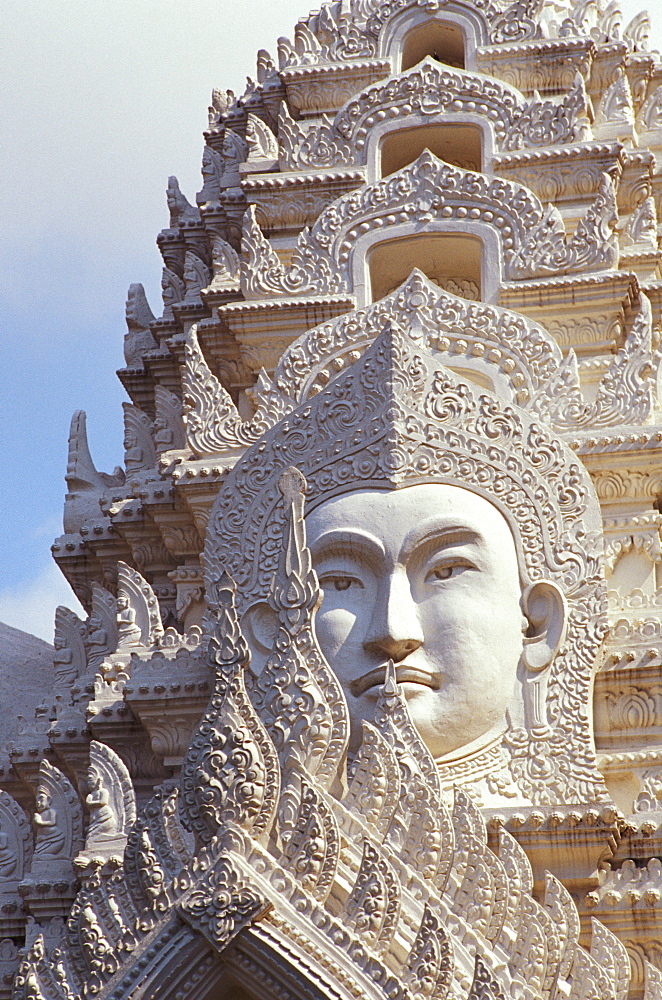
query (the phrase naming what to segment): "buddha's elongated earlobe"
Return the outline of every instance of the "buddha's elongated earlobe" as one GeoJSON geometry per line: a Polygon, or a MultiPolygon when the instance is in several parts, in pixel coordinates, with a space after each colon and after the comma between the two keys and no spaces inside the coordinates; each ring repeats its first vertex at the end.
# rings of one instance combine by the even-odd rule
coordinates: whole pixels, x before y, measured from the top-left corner
{"type": "Polygon", "coordinates": [[[524,640],[523,661],[527,671],[524,681],[524,697],[528,726],[535,729],[544,728],[548,723],[545,707],[548,675],[547,670],[564,641],[567,621],[567,606],[565,597],[559,587],[551,581],[543,580],[531,585],[524,591],[522,598],[523,611],[529,624],[524,640]]]}
{"type": "Polygon", "coordinates": [[[522,599],[524,613],[529,623],[529,627],[524,642],[524,660],[528,669],[536,673],[549,666],[564,640],[567,620],[567,606],[565,597],[557,584],[547,580],[543,580],[531,585],[524,591],[522,599]]]}

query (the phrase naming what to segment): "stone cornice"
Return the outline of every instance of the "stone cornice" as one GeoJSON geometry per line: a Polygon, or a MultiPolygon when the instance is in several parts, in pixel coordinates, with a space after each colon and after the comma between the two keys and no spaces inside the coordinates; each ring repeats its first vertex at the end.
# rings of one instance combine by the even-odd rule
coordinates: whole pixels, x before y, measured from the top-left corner
{"type": "Polygon", "coordinates": [[[364,183],[366,179],[366,173],[365,168],[358,167],[351,169],[340,168],[332,170],[325,169],[300,171],[288,171],[279,173],[261,174],[242,179],[242,188],[249,194],[263,190],[281,190],[289,188],[326,184],[345,184],[364,183]]]}

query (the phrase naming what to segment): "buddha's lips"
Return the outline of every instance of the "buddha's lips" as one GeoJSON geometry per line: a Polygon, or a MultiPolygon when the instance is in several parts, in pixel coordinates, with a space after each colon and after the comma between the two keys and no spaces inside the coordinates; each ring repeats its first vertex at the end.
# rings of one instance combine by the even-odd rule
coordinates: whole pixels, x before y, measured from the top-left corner
{"type": "MultiPolygon", "coordinates": [[[[405,664],[395,664],[396,681],[400,684],[411,683],[419,684],[437,691],[441,685],[439,676],[405,664]]],[[[354,680],[348,685],[353,696],[358,697],[370,689],[384,684],[387,666],[383,665],[354,680]]]]}

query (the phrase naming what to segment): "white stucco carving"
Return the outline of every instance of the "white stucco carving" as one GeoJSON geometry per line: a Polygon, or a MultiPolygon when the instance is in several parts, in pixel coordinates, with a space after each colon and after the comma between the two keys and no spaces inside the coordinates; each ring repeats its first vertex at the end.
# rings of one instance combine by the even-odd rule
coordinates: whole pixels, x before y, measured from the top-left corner
{"type": "Polygon", "coordinates": [[[150,325],[155,319],[146,297],[143,285],[136,282],[129,287],[125,311],[127,330],[124,341],[124,354],[127,367],[143,368],[143,358],[145,354],[156,349],[157,345],[150,331],[150,325]]]}
{"type": "Polygon", "coordinates": [[[221,181],[224,170],[224,159],[220,153],[206,145],[204,149],[201,170],[203,181],[203,188],[195,197],[199,206],[208,202],[215,202],[220,199],[221,181]]]}
{"type": "Polygon", "coordinates": [[[118,640],[118,630],[116,614],[116,603],[113,595],[96,583],[93,587],[92,610],[87,623],[87,629],[84,642],[87,653],[87,661],[88,669],[93,673],[99,669],[104,659],[116,651],[118,640]]]}
{"type": "Polygon", "coordinates": [[[97,471],[90,453],[87,437],[85,412],[80,410],[75,412],[72,418],[69,439],[69,450],[66,477],[68,493],[65,500],[64,517],[64,529],[67,534],[74,534],[87,521],[99,517],[99,502],[106,488],[124,484],[124,471],[117,466],[111,476],[97,471]]]}
{"type": "Polygon", "coordinates": [[[175,272],[166,266],[163,270],[161,284],[164,309],[164,318],[173,319],[172,307],[183,300],[185,292],[185,284],[183,279],[175,272]]]}
{"type": "Polygon", "coordinates": [[[247,139],[249,145],[248,162],[261,160],[274,161],[278,159],[278,144],[275,136],[267,124],[255,115],[248,114],[247,139]]]}
{"type": "Polygon", "coordinates": [[[4,898],[5,904],[25,874],[29,870],[33,853],[33,838],[28,819],[23,810],[9,794],[3,791],[0,794],[0,875],[2,879],[2,889],[0,889],[0,898],[4,898]]]}
{"type": "Polygon", "coordinates": [[[451,167],[426,150],[414,164],[358,194],[346,195],[324,211],[310,231],[303,230],[288,266],[282,264],[261,231],[252,206],[245,221],[241,288],[247,299],[275,295],[322,295],[354,289],[364,304],[369,298],[364,257],[374,245],[383,241],[383,214],[393,215],[393,239],[413,233],[408,221],[413,211],[421,211],[430,231],[451,234],[458,232],[459,219],[462,231],[475,233],[486,245],[491,241],[484,227],[498,219],[498,238],[490,247],[494,260],[484,253],[483,271],[484,299],[492,299],[499,281],[613,268],[618,262],[618,244],[615,228],[618,218],[613,183],[605,174],[598,196],[571,238],[567,236],[562,217],[552,205],[545,210],[536,197],[521,186],[504,181],[488,181],[485,176],[451,167]]]}
{"type": "Polygon", "coordinates": [[[235,93],[231,90],[224,91],[217,88],[213,88],[211,96],[211,104],[208,109],[208,123],[210,129],[219,125],[227,115],[229,111],[235,103],[235,93]]]}
{"type": "Polygon", "coordinates": [[[182,403],[178,396],[162,386],[157,385],[154,392],[156,414],[153,426],[153,438],[155,450],[159,454],[165,451],[180,450],[184,447],[184,430],[182,416],[182,403]]]}
{"type": "Polygon", "coordinates": [[[450,115],[454,113],[483,130],[487,159],[493,151],[506,151],[551,145],[577,140],[587,136],[586,96],[583,78],[578,74],[573,91],[560,103],[542,100],[537,94],[533,101],[526,102],[516,90],[495,80],[454,70],[428,57],[418,65],[386,83],[376,84],[346,104],[333,119],[324,115],[320,124],[302,124],[292,118],[285,103],[281,107],[279,126],[281,166],[291,170],[369,164],[374,178],[379,178],[377,158],[379,143],[393,128],[451,121],[450,115]],[[488,119],[476,114],[477,102],[488,119]]]}
{"type": "Polygon", "coordinates": [[[36,809],[33,819],[35,834],[35,842],[33,859],[30,871],[33,877],[42,872],[71,864],[72,855],[80,845],[82,834],[82,810],[77,796],[69,780],[57,769],[44,760],[41,764],[39,775],[39,783],[36,795],[36,809]]]}
{"type": "MultiPolygon", "coordinates": [[[[309,538],[324,597],[315,624],[320,647],[341,680],[350,706],[358,711],[353,725],[358,736],[362,719],[371,720],[371,703],[383,679],[384,663],[394,660],[396,677],[410,701],[412,719],[435,758],[444,760],[465,747],[493,744],[503,730],[520,659],[535,675],[551,661],[566,632],[564,599],[550,583],[539,584],[526,598],[532,605],[541,602],[541,616],[537,623],[546,651],[539,651],[532,637],[525,643],[523,637],[531,627],[523,620],[516,554],[510,529],[501,515],[481,498],[453,486],[417,485],[393,494],[362,492],[328,501],[309,515],[309,538]],[[486,644],[480,649],[470,647],[468,621],[484,622],[478,642],[486,644]],[[497,610],[494,603],[496,593],[504,605],[497,610]],[[467,613],[466,622],[453,616],[467,613]],[[488,622],[497,630],[491,636],[488,622]]],[[[541,716],[534,723],[545,725],[541,716]]]]}
{"type": "Polygon", "coordinates": [[[53,657],[56,687],[60,687],[66,690],[84,673],[87,665],[87,659],[85,645],[85,625],[74,612],[67,608],[61,606],[56,609],[54,644],[55,649],[53,657]]]}
{"type": "Polygon", "coordinates": [[[215,236],[212,243],[213,276],[211,286],[214,290],[219,289],[227,289],[236,290],[239,284],[239,275],[240,267],[238,254],[230,244],[219,236],[215,236]]]}
{"type": "Polygon", "coordinates": [[[153,469],[156,463],[156,454],[153,436],[153,425],[147,414],[132,404],[123,403],[124,417],[124,463],[127,475],[130,476],[153,469]]]}
{"type": "Polygon", "coordinates": [[[84,851],[76,858],[77,868],[84,871],[89,864],[99,867],[113,857],[122,858],[128,834],[136,818],[135,795],[128,770],[119,756],[110,747],[93,740],[90,745],[90,763],[87,774],[87,794],[85,800],[90,817],[86,835],[84,851]]]}
{"type": "Polygon", "coordinates": [[[14,1000],[208,999],[213,996],[428,1000],[658,1000],[662,962],[662,699],[660,259],[662,112],[659,56],[647,52],[648,19],[639,14],[627,26],[617,3],[564,0],[342,0],[302,18],[273,58],[263,49],[243,94],[213,90],[195,208],[172,178],[168,186],[169,225],[157,238],[164,265],[162,315],[154,317],[140,285],[129,289],[123,382],[126,473],[100,474],[92,462],[80,413],[72,424],[63,535],[52,548],[88,617],[58,608],[51,680],[26,706],[0,764],[0,1000],[15,976],[14,1000]]]}
{"type": "MultiPolygon", "coordinates": [[[[303,461],[302,468],[309,480],[315,507],[325,495],[333,496],[341,482],[343,492],[360,489],[362,479],[392,489],[431,479],[450,484],[473,482],[472,488],[482,492],[479,483],[495,482],[505,473],[488,470],[497,455],[496,443],[503,433],[513,446],[516,440],[526,441],[531,432],[520,429],[509,432],[501,422],[512,418],[499,416],[501,406],[475,394],[467,383],[455,383],[451,374],[426,367],[425,354],[402,334],[387,330],[355,365],[317,396],[306,410],[305,428],[295,414],[267,434],[268,453],[264,445],[254,446],[235,468],[225,489],[221,493],[209,528],[206,559],[207,572],[212,574],[219,563],[228,567],[239,583],[244,608],[266,597],[272,562],[261,546],[260,537],[268,522],[265,518],[279,516],[271,501],[264,510],[263,485],[257,491],[252,482],[264,481],[262,472],[257,478],[253,455],[260,455],[259,466],[273,467],[272,478],[278,475],[278,468],[268,456],[278,454],[278,463],[295,457],[287,442],[290,435],[301,465],[303,456],[301,441],[305,439],[313,464],[303,461]],[[418,418],[413,416],[419,406],[422,419],[432,420],[435,414],[452,413],[458,430],[452,455],[445,450],[441,438],[436,445],[430,429],[414,431],[418,418]],[[356,423],[347,423],[340,440],[332,415],[336,407],[340,416],[345,406],[344,398],[355,400],[356,423]],[[461,456],[461,428],[464,420],[473,443],[465,461],[461,456]],[[230,534],[225,510],[226,503],[243,510],[230,534]],[[382,427],[382,453],[380,461],[372,452],[378,440],[374,436],[376,426],[382,427]],[[392,459],[385,444],[390,432],[398,442],[392,459]],[[478,441],[484,433],[487,449],[480,461],[478,441]],[[487,415],[493,406],[494,431],[490,430],[487,415]],[[445,477],[431,471],[440,465],[448,470],[445,477]],[[371,385],[383,387],[375,398],[371,394],[371,385]],[[344,443],[347,434],[353,443],[348,452],[344,443]],[[480,416],[470,416],[475,406],[480,416]],[[416,371],[416,380],[406,373],[416,371]],[[257,516],[255,527],[248,527],[257,516]],[[437,392],[439,402],[433,402],[437,392]]],[[[529,732],[549,726],[549,719],[540,717],[537,699],[543,698],[547,676],[543,669],[543,676],[526,685],[520,712],[527,712],[529,732]]],[[[558,475],[559,485],[565,480],[561,466],[546,468],[546,489],[558,475]]],[[[525,502],[522,496],[521,516],[528,519],[520,526],[529,538],[532,528],[531,514],[524,516],[525,502]]],[[[565,579],[565,592],[577,585],[578,564],[565,579]]],[[[527,564],[533,580],[541,580],[541,562],[527,564]]],[[[561,555],[551,556],[547,560],[551,579],[556,581],[559,570],[552,568],[561,555]]],[[[544,435],[542,427],[535,432],[541,449],[544,435]]],[[[557,534],[567,539],[570,521],[557,534]]],[[[590,561],[591,555],[584,550],[581,559],[590,561]]],[[[584,519],[588,510],[585,499],[582,504],[584,519]]],[[[516,727],[525,725],[522,715],[516,727]]],[[[514,412],[510,403],[507,413],[514,412]]]]}
{"type": "Polygon", "coordinates": [[[633,214],[626,233],[626,241],[628,245],[633,245],[638,249],[642,249],[657,253],[658,245],[657,226],[658,226],[656,205],[653,196],[645,199],[633,214]]]}
{"type": "Polygon", "coordinates": [[[196,208],[190,204],[181,191],[177,178],[174,176],[169,176],[166,194],[167,202],[170,215],[170,227],[175,228],[185,221],[190,220],[196,221],[200,216],[196,208]]]}
{"type": "Polygon", "coordinates": [[[135,570],[123,562],[118,562],[118,593],[116,605],[116,614],[118,643],[117,647],[120,651],[132,646],[151,645],[158,643],[164,631],[158,601],[151,585],[135,570]]]}

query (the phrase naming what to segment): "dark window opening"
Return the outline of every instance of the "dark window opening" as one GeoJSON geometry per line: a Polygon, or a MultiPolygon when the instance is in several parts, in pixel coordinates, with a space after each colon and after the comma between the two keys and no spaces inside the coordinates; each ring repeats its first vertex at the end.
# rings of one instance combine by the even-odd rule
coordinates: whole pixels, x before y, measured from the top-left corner
{"type": "Polygon", "coordinates": [[[427,56],[447,65],[458,68],[465,68],[465,40],[462,30],[454,24],[432,19],[412,30],[405,38],[402,56],[402,72],[420,63],[427,56]]]}
{"type": "Polygon", "coordinates": [[[414,162],[425,149],[429,149],[432,153],[445,162],[458,167],[479,172],[483,171],[482,131],[478,126],[468,125],[441,124],[404,129],[388,134],[384,139],[381,146],[381,176],[385,177],[414,162]]]}
{"type": "Polygon", "coordinates": [[[369,261],[372,301],[376,301],[391,293],[407,279],[416,267],[441,288],[462,297],[477,301],[481,299],[482,291],[481,269],[482,261],[482,241],[477,237],[451,233],[429,233],[386,241],[375,247],[370,254],[369,261]]]}

